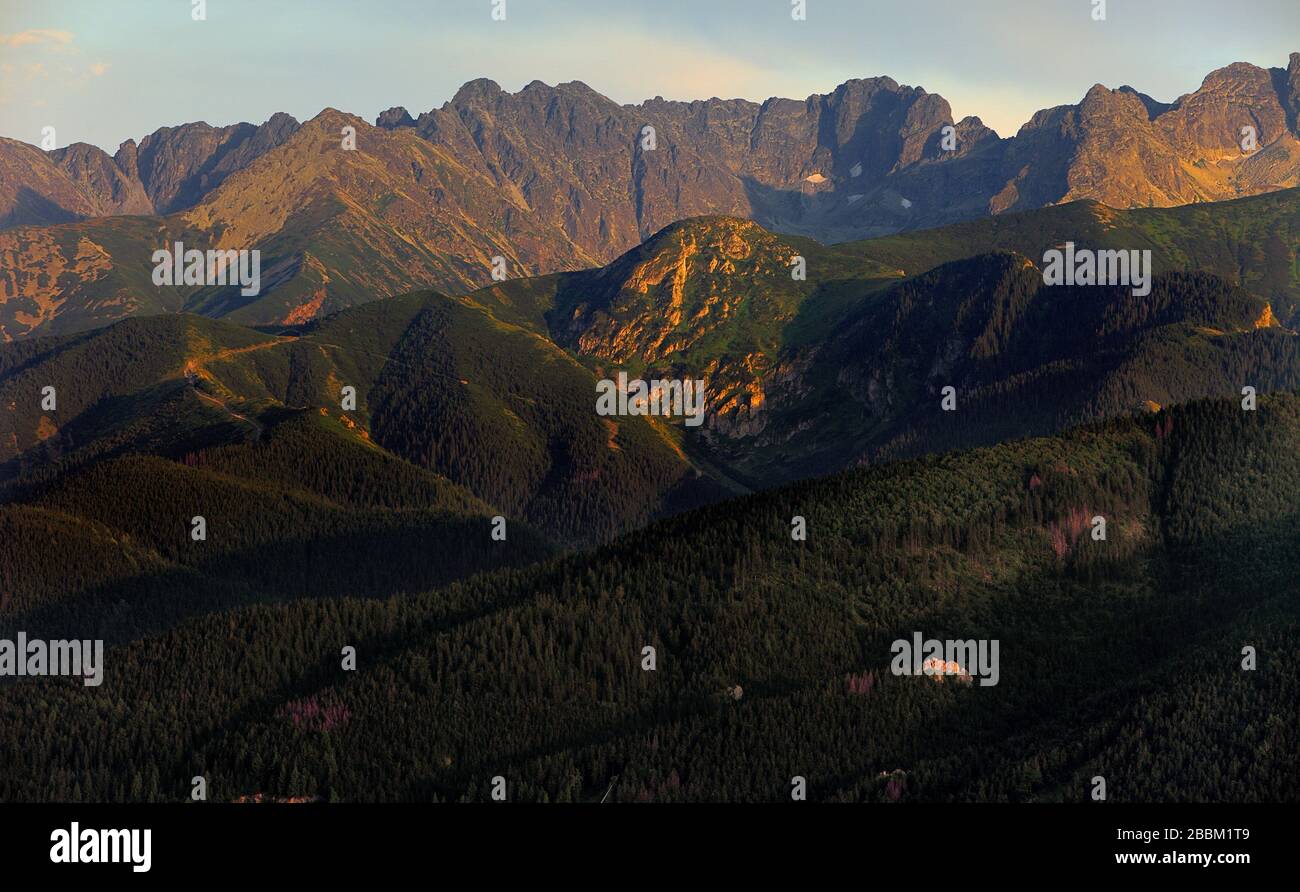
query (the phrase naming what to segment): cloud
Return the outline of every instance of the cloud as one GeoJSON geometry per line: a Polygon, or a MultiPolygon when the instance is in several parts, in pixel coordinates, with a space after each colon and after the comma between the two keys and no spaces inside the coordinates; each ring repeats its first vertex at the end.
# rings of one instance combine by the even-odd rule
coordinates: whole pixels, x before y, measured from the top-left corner
{"type": "Polygon", "coordinates": [[[4,78],[0,80],[0,106],[11,107],[20,101],[27,107],[37,109],[48,108],[51,95],[62,96],[86,90],[90,84],[108,74],[112,66],[106,61],[90,62],[77,45],[74,32],[55,29],[30,29],[13,33],[0,33],[0,48],[27,48],[36,52],[0,65],[4,78]]]}
{"type": "Polygon", "coordinates": [[[0,34],[0,44],[12,48],[18,48],[28,45],[47,43],[69,45],[75,36],[70,32],[53,29],[30,29],[25,31],[9,34],[0,34]]]}

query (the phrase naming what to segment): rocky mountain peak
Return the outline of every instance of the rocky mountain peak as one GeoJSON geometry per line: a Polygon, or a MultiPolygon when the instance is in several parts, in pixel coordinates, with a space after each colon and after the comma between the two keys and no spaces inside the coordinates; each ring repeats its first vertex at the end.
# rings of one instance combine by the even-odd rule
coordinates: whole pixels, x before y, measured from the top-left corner
{"type": "Polygon", "coordinates": [[[385,129],[395,129],[403,127],[415,127],[416,123],[405,107],[395,106],[380,113],[375,122],[376,126],[385,129]]]}
{"type": "Polygon", "coordinates": [[[497,82],[488,78],[479,78],[467,82],[461,86],[449,103],[454,106],[466,105],[477,102],[492,102],[500,98],[505,92],[497,82]]]}
{"type": "MultiPolygon", "coordinates": [[[[13,188],[0,187],[0,226],[67,221],[108,214],[184,212],[194,225],[220,227],[221,238],[278,238],[286,254],[269,291],[297,283],[278,300],[275,321],[301,304],[330,308],[420,285],[460,291],[486,282],[492,256],[508,257],[513,276],[590,268],[610,263],[680,219],[719,214],[826,243],[911,231],[1088,198],[1122,209],[1213,201],[1287,188],[1300,182],[1300,146],[1294,123],[1300,104],[1299,52],[1286,71],[1236,63],[1211,74],[1199,89],[1167,105],[1128,87],[1092,86],[1079,103],[1040,111],[1014,137],[1002,139],[975,116],[956,120],[944,97],[882,77],[847,80],[828,94],[758,103],[742,99],[652,100],[621,106],[578,80],[551,86],[537,79],[513,94],[486,78],[465,83],[452,100],[413,119],[400,105],[378,115],[377,127],[334,108],[321,111],[302,140],[293,138],[303,126],[287,114],[218,128],[203,122],[162,128],[108,156],[92,147],[75,147],[54,157],[29,145],[0,143],[0,170],[13,188]],[[384,257],[390,274],[355,264],[334,245],[308,257],[307,237],[345,241],[369,259],[384,257]],[[339,128],[351,125],[364,135],[365,153],[350,158],[337,152],[339,128]],[[1243,152],[1238,144],[1244,121],[1257,126],[1260,152],[1243,152]],[[944,139],[949,125],[956,127],[956,145],[944,139]]],[[[713,237],[696,233],[694,258],[710,254],[713,237]]],[[[722,245],[738,246],[747,237],[733,224],[722,245]]],[[[736,262],[723,250],[716,264],[736,262]]]]}
{"type": "Polygon", "coordinates": [[[154,211],[153,205],[137,180],[123,169],[114,159],[96,146],[78,142],[51,153],[51,158],[98,203],[101,213],[106,215],[123,214],[148,214],[154,211]]]}
{"type": "Polygon", "coordinates": [[[134,139],[128,139],[122,142],[114,156],[114,161],[122,172],[128,177],[135,180],[139,179],[137,159],[138,153],[138,148],[134,139]]]}
{"type": "Polygon", "coordinates": [[[1285,94],[1292,120],[1293,129],[1295,125],[1297,116],[1300,116],[1300,53],[1291,53],[1289,66],[1286,72],[1286,85],[1285,94]]]}

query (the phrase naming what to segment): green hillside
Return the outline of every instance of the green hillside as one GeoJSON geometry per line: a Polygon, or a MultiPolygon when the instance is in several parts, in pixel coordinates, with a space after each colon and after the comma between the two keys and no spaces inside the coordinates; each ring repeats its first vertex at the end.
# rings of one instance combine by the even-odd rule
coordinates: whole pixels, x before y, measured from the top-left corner
{"type": "MultiPolygon", "coordinates": [[[[1144,298],[1123,287],[1045,287],[1035,257],[997,249],[1002,244],[1053,243],[1061,232],[1109,232],[1122,244],[1134,244],[1136,220],[1166,219],[1078,204],[1015,217],[835,248],[765,232],[753,223],[715,216],[676,224],[603,269],[502,283],[458,298],[425,291],[365,304],[304,325],[257,330],[186,314],[133,319],[87,334],[15,342],[0,348],[0,469],[0,482],[18,489],[104,458],[143,453],[176,460],[199,450],[255,441],[278,410],[325,410],[398,458],[443,477],[501,513],[542,528],[557,541],[590,545],[667,514],[735,494],[868,463],[1045,434],[1079,423],[1192,399],[1300,387],[1300,340],[1278,317],[1250,275],[1227,276],[1204,248],[1198,258],[1221,272],[1161,272],[1144,298]],[[705,425],[688,429],[677,419],[596,416],[596,381],[620,372],[706,381],[705,425]],[[41,387],[58,385],[59,411],[40,411],[41,387]],[[956,388],[957,411],[941,411],[945,387],[956,388]],[[991,252],[925,266],[964,249],[991,252]],[[356,388],[356,405],[342,410],[345,387],[356,388]],[[791,274],[796,263],[807,263],[807,280],[791,274]]],[[[1250,218],[1234,205],[1167,218],[1204,232],[1250,218]]],[[[1295,203],[1289,194],[1251,199],[1280,214],[1295,203]]]]}
{"type": "Polygon", "coordinates": [[[839,245],[835,249],[901,268],[913,276],[946,262],[997,251],[1016,251],[1040,263],[1045,251],[1069,241],[1094,249],[1151,250],[1155,272],[1203,271],[1244,287],[1273,304],[1275,313],[1293,328],[1300,301],[1300,189],[1289,189],[1236,200],[1161,208],[1117,210],[1092,201],[1082,201],[1016,214],[1005,214],[940,228],[839,245]]]}
{"type": "Polygon", "coordinates": [[[684,453],[739,492],[870,462],[1053,432],[1074,424],[1197,398],[1299,387],[1297,338],[1286,322],[1293,314],[1300,189],[1235,202],[1170,209],[1120,211],[1086,201],[834,247],[767,232],[749,221],[706,216],[673,224],[605,268],[493,285],[463,299],[504,323],[520,326],[565,348],[597,374],[705,379],[709,399],[704,428],[692,431],[675,424],[684,453]],[[1043,251],[1068,241],[1086,247],[1152,251],[1153,294],[1138,298],[1123,286],[1045,287],[1043,251]],[[944,386],[958,390],[958,412],[938,412],[944,386]],[[802,262],[807,278],[793,275],[802,262]]]}
{"type": "Polygon", "coordinates": [[[1125,287],[1043,287],[1040,272],[1026,257],[996,253],[950,263],[900,283],[841,322],[808,360],[798,399],[774,407],[773,428],[797,431],[777,445],[750,450],[743,440],[728,453],[757,472],[770,473],[775,462],[782,477],[806,475],[810,465],[832,469],[850,464],[995,443],[1019,437],[1049,433],[1078,423],[1210,396],[1240,395],[1246,385],[1262,392],[1300,387],[1300,337],[1270,321],[1265,300],[1208,274],[1167,273],[1155,276],[1151,294],[1137,298],[1125,287]],[[943,411],[943,388],[955,388],[955,410],[943,411]]]}
{"type": "MultiPolygon", "coordinates": [[[[258,444],[291,413],[323,413],[364,448],[356,453],[373,462],[372,453],[382,453],[397,470],[388,491],[410,493],[398,482],[418,473],[459,490],[483,512],[543,528],[554,542],[594,542],[658,516],[716,498],[725,490],[695,467],[679,448],[680,434],[655,418],[601,418],[595,414],[596,376],[567,353],[530,329],[500,320],[477,303],[425,292],[361,306],[310,325],[267,332],[188,315],[131,319],[92,333],[0,345],[0,445],[8,444],[0,465],[0,480],[15,498],[95,462],[140,454],[173,460],[227,446],[258,444]],[[45,386],[55,387],[57,407],[42,409],[45,386]],[[355,406],[343,393],[355,388],[355,406]]],[[[328,438],[300,448],[300,468],[282,460],[271,469],[246,463],[232,469],[242,481],[252,476],[277,484],[300,482],[301,468],[336,459],[328,438]]],[[[336,475],[351,497],[373,497],[362,484],[341,482],[354,471],[352,456],[336,475]]],[[[438,497],[418,503],[433,508],[438,497]]]]}

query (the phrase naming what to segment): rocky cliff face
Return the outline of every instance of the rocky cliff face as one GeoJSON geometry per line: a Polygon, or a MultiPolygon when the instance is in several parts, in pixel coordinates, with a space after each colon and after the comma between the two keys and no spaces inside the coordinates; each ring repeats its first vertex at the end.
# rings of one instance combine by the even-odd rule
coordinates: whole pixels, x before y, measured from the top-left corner
{"type": "Polygon", "coordinates": [[[136,152],[138,175],[154,206],[155,212],[165,214],[191,207],[222,183],[230,173],[243,168],[260,156],[284,143],[300,126],[290,115],[279,113],[260,126],[244,123],[217,128],[202,122],[158,130],[142,139],[136,152]]]}
{"type": "MultiPolygon", "coordinates": [[[[514,95],[485,80],[468,83],[447,105],[421,115],[415,127],[421,136],[489,176],[498,188],[519,196],[544,223],[560,228],[586,251],[606,261],[678,219],[712,213],[747,217],[768,227],[822,237],[897,230],[909,224],[905,208],[886,186],[904,171],[943,160],[939,132],[953,120],[948,102],[919,88],[903,87],[887,77],[849,81],[830,93],[801,100],[772,99],[760,104],[739,100],[672,102],[657,98],[635,106],[620,106],[579,82],[551,87],[536,81],[514,95]]],[[[966,158],[997,137],[972,118],[960,124],[957,158],[966,158]]],[[[929,210],[929,220],[953,218],[952,211],[929,210]]]]}
{"type": "MultiPolygon", "coordinates": [[[[716,212],[746,217],[768,228],[834,241],[935,226],[975,217],[1087,198],[1123,208],[1173,205],[1226,199],[1296,185],[1300,180],[1300,148],[1295,124],[1300,101],[1300,54],[1294,54],[1286,71],[1238,63],[1210,74],[1198,90],[1166,105],[1130,88],[1093,87],[1079,104],[1040,111],[1016,136],[1001,140],[975,117],[955,121],[946,99],[883,77],[849,81],[829,94],[757,103],[716,99],[686,103],[654,99],[635,106],[620,106],[578,82],[551,87],[536,81],[513,95],[489,80],[470,82],[445,106],[421,115],[415,125],[419,134],[522,198],[544,223],[561,228],[587,252],[606,260],[678,219],[716,212]],[[1244,148],[1243,127],[1254,127],[1255,148],[1244,148]],[[647,127],[653,128],[653,150],[647,146],[647,127]]],[[[410,115],[400,109],[388,112],[395,126],[410,115]]]]}
{"type": "MultiPolygon", "coordinates": [[[[405,108],[389,108],[375,122],[382,131],[412,130],[468,168],[480,173],[543,226],[559,228],[583,252],[606,262],[677,219],[714,213],[744,216],[770,228],[831,241],[873,236],[1089,197],[1117,207],[1164,206],[1218,200],[1291,186],[1300,181],[1300,52],[1282,70],[1237,63],[1211,73],[1198,90],[1166,105],[1127,87],[1094,86],[1078,104],[1039,111],[1013,138],[1001,139],[974,117],[955,122],[946,99],[883,77],[847,81],[828,94],[792,99],[674,101],[656,98],[637,105],[619,105],[578,81],[551,87],[537,80],[513,95],[487,79],[468,82],[449,102],[414,118],[405,108]],[[1243,148],[1243,127],[1254,128],[1255,149],[1243,148]]],[[[300,124],[279,113],[260,126],[244,123],[221,128],[199,123],[159,129],[136,144],[128,140],[113,158],[82,144],[50,155],[72,183],[33,168],[34,158],[7,140],[0,148],[15,185],[32,190],[20,207],[14,195],[3,204],[5,226],[97,215],[149,212],[138,195],[142,188],[154,213],[168,214],[198,205],[236,171],[285,144],[300,124]]]]}
{"type": "Polygon", "coordinates": [[[83,188],[97,204],[99,215],[152,214],[154,208],[142,185],[135,176],[119,166],[115,159],[96,147],[83,143],[77,143],[51,153],[50,157],[72,180],[83,188]]]}
{"type": "Polygon", "coordinates": [[[64,222],[98,214],[101,209],[99,203],[46,153],[35,147],[16,140],[0,138],[0,229],[24,224],[41,225],[64,222]]]}
{"type": "MultiPolygon", "coordinates": [[[[1300,184],[1300,152],[1290,94],[1279,89],[1284,72],[1235,63],[1208,76],[1199,90],[1165,106],[1129,88],[1110,90],[1096,84],[1078,106],[1064,107],[1037,114],[1008,149],[1009,162],[1002,171],[1019,190],[1019,201],[1000,201],[993,211],[1089,198],[1117,207],[1169,206],[1227,199],[1300,184]],[[1029,187],[1020,190],[1019,176],[1029,187]]],[[[1291,68],[1300,71],[1300,56],[1292,56],[1291,68]]]]}

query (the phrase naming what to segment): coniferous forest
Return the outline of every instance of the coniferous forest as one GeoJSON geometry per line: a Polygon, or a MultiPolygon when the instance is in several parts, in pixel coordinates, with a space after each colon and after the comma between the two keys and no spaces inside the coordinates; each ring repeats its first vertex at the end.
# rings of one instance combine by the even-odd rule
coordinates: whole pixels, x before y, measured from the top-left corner
{"type": "MultiPolygon", "coordinates": [[[[482,801],[502,776],[516,801],[773,801],[789,799],[791,778],[804,777],[810,798],[833,801],[1086,801],[1098,775],[1114,801],[1291,801],[1297,798],[1296,579],[1300,469],[1300,396],[1263,393],[1250,411],[1241,398],[1206,399],[1090,423],[1054,435],[859,467],[743,496],[717,496],[714,482],[690,495],[709,504],[683,511],[662,503],[659,520],[618,529],[591,545],[574,538],[548,504],[629,506],[663,492],[652,463],[619,464],[625,454],[668,442],[652,429],[603,456],[560,450],[571,466],[531,472],[526,440],[501,435],[501,452],[420,429],[389,439],[374,400],[369,433],[347,414],[268,398],[238,403],[246,425],[200,395],[225,393],[217,375],[192,384],[168,379],[133,395],[130,413],[105,394],[82,395],[104,440],[68,441],[62,454],[33,469],[16,464],[0,520],[0,573],[5,593],[0,634],[107,640],[105,683],[89,688],[78,679],[8,679],[0,691],[0,799],[7,801],[185,801],[199,775],[215,800],[251,797],[353,801],[482,801]],[[929,638],[998,640],[1001,662],[996,686],[892,673],[890,643],[919,631],[929,638]],[[565,477],[586,468],[578,500],[564,503],[565,477]],[[191,537],[191,516],[206,518],[206,540],[191,537]],[[497,512],[507,517],[505,539],[492,537],[497,512]]],[[[92,387],[120,387],[118,377],[74,374],[89,357],[106,364],[142,336],[132,322],[40,353],[92,387]]],[[[470,366],[438,349],[446,375],[470,375],[470,366]]],[[[487,377],[481,392],[530,403],[487,377]]],[[[525,386],[564,392],[565,382],[537,377],[525,386]]]]}

